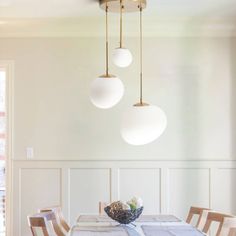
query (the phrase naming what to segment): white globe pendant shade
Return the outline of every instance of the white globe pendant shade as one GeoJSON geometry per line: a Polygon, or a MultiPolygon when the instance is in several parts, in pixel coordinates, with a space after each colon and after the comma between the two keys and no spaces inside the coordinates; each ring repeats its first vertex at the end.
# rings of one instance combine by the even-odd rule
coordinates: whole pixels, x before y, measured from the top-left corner
{"type": "Polygon", "coordinates": [[[99,108],[106,109],[110,108],[116,105],[121,99],[124,93],[124,87],[122,82],[118,77],[114,76],[108,76],[104,75],[94,80],[91,85],[90,97],[91,101],[95,106],[99,108]]]}
{"type": "Polygon", "coordinates": [[[167,119],[165,114],[159,107],[151,105],[145,105],[143,106],[133,106],[126,111],[123,115],[121,123],[121,135],[124,140],[128,143],[132,145],[144,145],[152,142],[158,138],[163,133],[166,128],[167,124],[167,119]]]}
{"type": "Polygon", "coordinates": [[[113,62],[116,66],[121,67],[128,67],[132,62],[133,58],[131,53],[128,49],[124,48],[116,48],[113,52],[113,62]]]}

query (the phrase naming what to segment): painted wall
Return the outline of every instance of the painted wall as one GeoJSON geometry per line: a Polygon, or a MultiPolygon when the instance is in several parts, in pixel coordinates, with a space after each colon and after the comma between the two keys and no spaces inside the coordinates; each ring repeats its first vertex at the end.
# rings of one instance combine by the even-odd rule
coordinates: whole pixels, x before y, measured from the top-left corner
{"type": "MultiPolygon", "coordinates": [[[[200,38],[194,37],[180,38],[145,38],[144,43],[144,97],[147,102],[158,105],[166,112],[168,119],[168,126],[166,131],[160,139],[153,143],[142,147],[134,147],[127,144],[122,140],[119,132],[120,118],[123,111],[138,100],[138,77],[139,73],[138,48],[138,38],[130,38],[126,41],[126,45],[133,52],[134,62],[130,68],[122,70],[110,65],[111,72],[119,76],[123,80],[126,90],[124,97],[119,105],[110,110],[99,110],[90,103],[89,96],[89,87],[92,80],[104,73],[104,40],[99,38],[30,38],[0,39],[0,60],[14,60],[15,64],[14,93],[14,159],[26,159],[25,147],[34,147],[35,160],[201,160],[225,160],[234,159],[234,150],[233,146],[234,138],[233,127],[235,127],[234,96],[235,83],[233,81],[236,72],[232,69],[235,62],[233,51],[233,40],[228,38],[200,38]]],[[[112,48],[118,46],[118,38],[112,40],[112,48]]]]}

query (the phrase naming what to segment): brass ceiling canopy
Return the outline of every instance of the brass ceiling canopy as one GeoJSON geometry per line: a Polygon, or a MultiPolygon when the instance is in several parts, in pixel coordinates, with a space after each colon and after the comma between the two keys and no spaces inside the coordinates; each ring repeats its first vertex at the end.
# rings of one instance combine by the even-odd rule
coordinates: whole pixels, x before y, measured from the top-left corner
{"type": "MultiPolygon", "coordinates": [[[[123,0],[123,11],[126,12],[138,12],[139,10],[139,6],[141,1],[142,6],[142,9],[145,9],[146,7],[146,0],[123,0]]],[[[108,6],[109,12],[113,12],[118,13],[120,12],[120,0],[99,0],[100,4],[100,6],[104,11],[106,8],[106,1],[108,6]]]]}

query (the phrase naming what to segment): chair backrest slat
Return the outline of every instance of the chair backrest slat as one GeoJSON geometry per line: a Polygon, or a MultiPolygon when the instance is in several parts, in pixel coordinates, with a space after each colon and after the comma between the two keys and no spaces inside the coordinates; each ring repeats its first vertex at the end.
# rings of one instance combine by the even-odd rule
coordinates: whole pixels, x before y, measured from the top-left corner
{"type": "MultiPolygon", "coordinates": [[[[194,207],[192,206],[189,211],[186,222],[190,225],[193,219],[194,215],[197,215],[198,217],[196,225],[193,225],[197,228],[201,227],[206,223],[201,221],[203,221],[203,217],[204,213],[207,213],[211,210],[208,208],[194,207]]],[[[202,229],[203,228],[199,229],[202,230],[202,229]]]]}
{"type": "Polygon", "coordinates": [[[108,204],[109,203],[103,202],[99,202],[99,215],[104,215],[105,213],[104,209],[108,204]]]}
{"type": "Polygon", "coordinates": [[[225,222],[226,224],[226,219],[232,218],[230,219],[234,218],[234,216],[220,213],[216,212],[209,212],[207,216],[207,220],[205,225],[203,229],[204,234],[205,233],[208,233],[213,222],[218,222],[219,224],[216,234],[216,236],[221,236],[222,234],[222,229],[224,225],[225,222]]]}
{"type": "Polygon", "coordinates": [[[69,232],[70,228],[70,227],[67,223],[62,213],[61,207],[59,206],[51,206],[53,207],[48,207],[38,210],[41,212],[54,212],[54,213],[56,217],[56,219],[59,225],[67,232],[69,232]]]}
{"type": "Polygon", "coordinates": [[[45,214],[34,214],[36,215],[28,216],[28,221],[30,228],[31,231],[33,236],[37,236],[37,234],[35,230],[35,228],[41,228],[42,231],[44,236],[49,236],[49,229],[48,231],[46,220],[47,222],[47,218],[45,214]]]}
{"type": "Polygon", "coordinates": [[[56,218],[55,213],[51,211],[50,212],[48,211],[49,212],[38,213],[34,215],[28,217],[28,220],[31,231],[33,235],[33,236],[37,236],[36,231],[35,233],[35,228],[41,228],[42,231],[44,236],[49,236],[49,231],[48,226],[50,222],[52,226],[55,236],[65,236],[58,224],[56,218]]]}

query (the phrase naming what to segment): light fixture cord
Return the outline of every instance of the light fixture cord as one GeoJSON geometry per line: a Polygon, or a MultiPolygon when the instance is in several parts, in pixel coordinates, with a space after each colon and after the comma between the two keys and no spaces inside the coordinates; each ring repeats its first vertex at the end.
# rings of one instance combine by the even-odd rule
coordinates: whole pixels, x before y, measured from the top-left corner
{"type": "Polygon", "coordinates": [[[120,48],[122,48],[123,44],[123,8],[124,8],[123,4],[123,0],[120,0],[120,48]]]}
{"type": "Polygon", "coordinates": [[[143,84],[143,35],[142,18],[142,9],[143,11],[141,0],[140,2],[140,6],[139,4],[140,12],[140,103],[142,106],[143,102],[143,90],[142,92],[143,84]]]}
{"type": "Polygon", "coordinates": [[[108,78],[109,74],[109,68],[108,64],[109,58],[109,51],[108,36],[108,9],[107,0],[106,3],[106,75],[108,78]]]}

